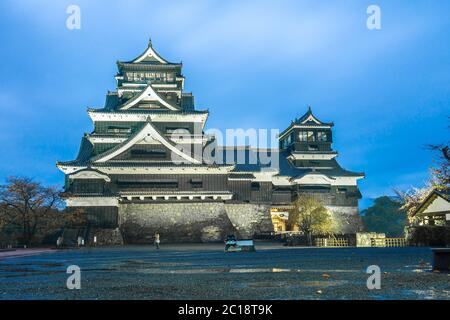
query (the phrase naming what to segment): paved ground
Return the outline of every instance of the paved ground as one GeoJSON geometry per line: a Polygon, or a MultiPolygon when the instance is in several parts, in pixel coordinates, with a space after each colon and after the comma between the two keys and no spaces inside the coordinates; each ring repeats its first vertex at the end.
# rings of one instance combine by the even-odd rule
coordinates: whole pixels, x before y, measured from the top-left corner
{"type": "Polygon", "coordinates": [[[189,245],[165,246],[159,251],[147,246],[131,246],[116,248],[103,248],[55,251],[29,256],[0,258],[0,299],[450,299],[450,274],[431,272],[431,251],[427,248],[344,248],[335,249],[315,248],[285,248],[277,244],[259,244],[255,253],[223,253],[223,245],[189,245]],[[382,269],[381,290],[367,290],[366,281],[369,275],[365,273],[367,266],[376,264],[382,269]],[[81,269],[81,290],[67,290],[66,285],[67,276],[66,270],[69,265],[78,265],[81,269]]]}
{"type": "Polygon", "coordinates": [[[44,248],[40,249],[4,249],[0,250],[0,259],[4,258],[15,257],[25,256],[34,255],[38,255],[44,253],[56,252],[56,250],[53,250],[49,248],[44,248]]]}

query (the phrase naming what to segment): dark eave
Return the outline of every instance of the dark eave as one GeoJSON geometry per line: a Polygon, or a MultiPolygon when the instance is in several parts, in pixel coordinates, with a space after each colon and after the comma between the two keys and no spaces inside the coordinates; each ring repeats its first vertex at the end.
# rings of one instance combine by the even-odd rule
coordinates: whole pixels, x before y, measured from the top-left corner
{"type": "Polygon", "coordinates": [[[88,108],[87,110],[88,112],[99,113],[123,114],[142,114],[146,115],[146,114],[150,115],[157,114],[177,114],[182,115],[187,114],[185,115],[194,114],[207,114],[210,112],[207,110],[153,110],[149,110],[129,109],[123,110],[102,108],[98,109],[92,108],[88,108]]]}

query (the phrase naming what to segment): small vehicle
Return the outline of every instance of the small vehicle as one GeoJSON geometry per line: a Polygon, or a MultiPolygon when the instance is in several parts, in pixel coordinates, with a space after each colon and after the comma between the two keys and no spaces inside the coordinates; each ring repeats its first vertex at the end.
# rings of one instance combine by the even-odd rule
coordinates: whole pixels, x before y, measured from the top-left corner
{"type": "Polygon", "coordinates": [[[237,240],[235,236],[233,235],[228,235],[225,241],[225,252],[254,252],[255,250],[254,243],[252,239],[249,239],[237,240]]]}

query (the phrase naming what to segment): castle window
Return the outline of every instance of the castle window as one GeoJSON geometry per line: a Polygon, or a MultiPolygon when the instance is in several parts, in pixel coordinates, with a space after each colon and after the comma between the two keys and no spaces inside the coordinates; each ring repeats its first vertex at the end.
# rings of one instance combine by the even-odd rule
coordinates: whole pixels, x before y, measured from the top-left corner
{"type": "Polygon", "coordinates": [[[191,182],[191,187],[194,189],[199,189],[203,188],[203,181],[199,179],[191,179],[190,184],[191,182]]]}
{"type": "Polygon", "coordinates": [[[178,187],[178,181],[176,180],[146,180],[142,181],[123,179],[125,180],[119,180],[118,179],[117,184],[120,188],[129,189],[177,189],[178,187]]]}
{"type": "Polygon", "coordinates": [[[131,156],[132,154],[133,158],[147,159],[149,158],[152,159],[156,158],[158,159],[162,159],[166,157],[166,150],[162,149],[151,150],[133,149],[135,150],[131,150],[131,156]]]}
{"type": "Polygon", "coordinates": [[[307,131],[307,141],[315,141],[315,136],[313,131],[307,131]]]}
{"type": "Polygon", "coordinates": [[[318,141],[322,141],[323,142],[327,141],[327,133],[325,132],[320,131],[318,132],[317,133],[317,137],[318,141]]]}
{"type": "Polygon", "coordinates": [[[317,185],[307,185],[305,186],[299,186],[299,190],[306,193],[329,193],[331,189],[330,188],[329,186],[317,185]]]}
{"type": "Polygon", "coordinates": [[[131,132],[131,128],[127,127],[117,126],[108,126],[107,131],[109,133],[129,133],[131,132]]]}
{"type": "Polygon", "coordinates": [[[300,131],[299,134],[299,141],[307,141],[307,132],[305,131],[300,131]]]}
{"type": "Polygon", "coordinates": [[[260,183],[258,182],[252,182],[251,185],[251,190],[254,191],[259,191],[260,189],[260,183]]]}
{"type": "Polygon", "coordinates": [[[286,139],[286,146],[290,145],[292,141],[292,137],[293,136],[289,135],[288,136],[286,139]]]}
{"type": "Polygon", "coordinates": [[[189,134],[189,129],[187,128],[171,127],[166,127],[166,134],[178,133],[179,134],[189,134]]]}
{"type": "Polygon", "coordinates": [[[81,180],[75,180],[72,185],[72,190],[74,193],[87,194],[98,193],[102,193],[104,190],[104,182],[100,180],[88,179],[85,179],[81,180]]]}

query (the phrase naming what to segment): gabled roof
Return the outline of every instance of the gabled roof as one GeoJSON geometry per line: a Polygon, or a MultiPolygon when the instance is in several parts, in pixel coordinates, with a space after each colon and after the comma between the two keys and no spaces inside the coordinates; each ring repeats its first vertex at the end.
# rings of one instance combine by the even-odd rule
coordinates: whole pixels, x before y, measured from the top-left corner
{"type": "Polygon", "coordinates": [[[413,214],[413,215],[425,213],[429,209],[429,213],[433,213],[437,214],[441,213],[450,212],[450,190],[444,191],[439,191],[434,189],[421,203],[413,214]],[[437,200],[441,202],[434,207],[433,205],[437,200]],[[447,211],[438,211],[442,209],[447,211]]]}
{"type": "Polygon", "coordinates": [[[162,65],[171,64],[175,64],[169,62],[156,52],[152,45],[152,42],[149,38],[149,42],[147,47],[145,51],[140,55],[134,59],[127,63],[131,63],[135,64],[137,63],[156,64],[164,64],[162,65]]]}
{"type": "Polygon", "coordinates": [[[69,178],[72,179],[101,179],[110,182],[111,180],[109,176],[98,170],[90,167],[89,167],[78,170],[72,173],[69,178]]]}
{"type": "Polygon", "coordinates": [[[296,167],[288,158],[290,153],[282,150],[274,149],[258,149],[247,147],[218,147],[217,152],[221,153],[220,157],[215,157],[227,164],[234,164],[235,168],[232,172],[259,172],[267,170],[270,168],[277,169],[279,176],[301,177],[307,174],[322,174],[331,177],[350,177],[361,178],[366,175],[361,172],[354,172],[343,169],[335,159],[327,160],[318,160],[319,165],[311,165],[296,167]]]}
{"type": "Polygon", "coordinates": [[[312,127],[325,128],[330,128],[334,126],[335,125],[331,122],[329,123],[320,121],[312,112],[312,110],[310,106],[308,106],[308,111],[301,117],[300,118],[296,118],[290,125],[290,126],[280,133],[279,138],[280,139],[286,135],[288,133],[294,128],[301,128],[303,127],[308,128],[312,127]]]}
{"type": "Polygon", "coordinates": [[[294,123],[298,125],[312,126],[316,125],[325,126],[333,126],[333,123],[328,123],[320,121],[317,117],[315,117],[310,106],[308,106],[308,111],[301,117],[294,120],[294,123]]]}
{"type": "Polygon", "coordinates": [[[149,137],[153,139],[158,141],[172,152],[187,161],[194,164],[198,164],[202,163],[198,160],[193,158],[176,147],[176,145],[171,141],[166,139],[162,133],[156,128],[152,124],[149,117],[147,122],[142,129],[137,132],[128,139],[109,150],[103,153],[92,158],[91,161],[94,163],[102,163],[112,159],[118,155],[129,149],[137,143],[149,137]]]}
{"type": "Polygon", "coordinates": [[[121,110],[126,110],[133,107],[142,101],[151,101],[158,102],[165,107],[170,110],[178,110],[180,109],[168,102],[160,96],[157,92],[152,86],[151,84],[148,84],[146,88],[139,94],[138,94],[134,97],[128,100],[117,108],[121,110]]]}

